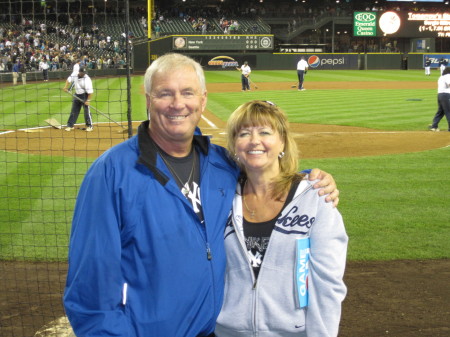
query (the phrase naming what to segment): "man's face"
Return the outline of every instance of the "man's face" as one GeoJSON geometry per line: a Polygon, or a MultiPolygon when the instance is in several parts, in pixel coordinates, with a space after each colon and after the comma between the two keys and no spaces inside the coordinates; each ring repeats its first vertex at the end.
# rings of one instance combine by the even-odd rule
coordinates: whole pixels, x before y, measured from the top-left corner
{"type": "Polygon", "coordinates": [[[191,141],[195,129],[206,106],[207,99],[206,92],[202,92],[199,80],[193,68],[188,67],[180,69],[176,69],[168,73],[155,72],[153,79],[151,93],[146,96],[147,100],[147,105],[150,115],[150,130],[152,138],[162,147],[166,144],[173,144],[173,142],[184,142],[191,141]]]}

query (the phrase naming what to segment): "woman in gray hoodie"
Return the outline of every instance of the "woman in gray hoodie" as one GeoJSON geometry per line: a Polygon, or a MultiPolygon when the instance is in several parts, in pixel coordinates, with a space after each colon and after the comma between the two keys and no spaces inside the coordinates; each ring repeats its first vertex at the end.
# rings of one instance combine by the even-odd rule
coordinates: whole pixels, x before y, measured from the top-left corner
{"type": "Polygon", "coordinates": [[[315,192],[305,173],[298,173],[298,153],[296,144],[290,132],[286,115],[273,103],[265,101],[250,101],[238,107],[228,120],[228,149],[244,173],[237,185],[233,206],[225,232],[225,245],[227,257],[225,296],[222,310],[218,318],[215,332],[217,337],[280,336],[303,336],[312,337],[337,336],[341,313],[341,303],[347,294],[343,280],[348,239],[340,212],[315,192]]]}

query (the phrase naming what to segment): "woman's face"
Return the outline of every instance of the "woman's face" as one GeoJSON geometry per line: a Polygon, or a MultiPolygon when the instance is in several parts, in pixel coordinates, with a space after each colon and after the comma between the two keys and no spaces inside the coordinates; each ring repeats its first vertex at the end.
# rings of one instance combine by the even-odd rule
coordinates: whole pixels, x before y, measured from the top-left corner
{"type": "Polygon", "coordinates": [[[279,162],[278,155],[284,150],[284,144],[278,132],[270,127],[268,126],[249,126],[247,127],[243,127],[237,134],[235,142],[236,155],[239,159],[240,163],[245,166],[247,173],[253,172],[264,173],[270,173],[276,175],[279,173],[279,162]]]}

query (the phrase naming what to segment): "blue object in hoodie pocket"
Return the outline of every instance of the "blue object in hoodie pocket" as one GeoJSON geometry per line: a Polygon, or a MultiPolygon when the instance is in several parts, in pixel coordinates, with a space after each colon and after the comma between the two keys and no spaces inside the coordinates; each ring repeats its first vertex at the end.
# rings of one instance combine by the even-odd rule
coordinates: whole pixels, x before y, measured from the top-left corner
{"type": "Polygon", "coordinates": [[[296,299],[298,309],[304,308],[308,306],[308,278],[309,266],[310,244],[310,240],[309,236],[304,238],[296,239],[296,256],[295,271],[296,299]]]}

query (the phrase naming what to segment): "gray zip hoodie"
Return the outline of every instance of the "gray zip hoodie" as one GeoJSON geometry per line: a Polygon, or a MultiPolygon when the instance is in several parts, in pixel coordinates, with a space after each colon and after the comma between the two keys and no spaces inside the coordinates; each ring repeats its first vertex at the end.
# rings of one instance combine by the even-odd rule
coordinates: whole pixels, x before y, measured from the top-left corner
{"type": "Polygon", "coordinates": [[[282,211],[275,223],[257,281],[255,277],[247,252],[243,231],[243,217],[241,188],[239,184],[234,198],[232,212],[229,218],[225,232],[225,243],[227,258],[227,263],[224,301],[221,312],[218,318],[215,332],[217,337],[243,337],[256,336],[260,337],[291,336],[323,337],[337,336],[341,313],[341,302],[345,299],[346,289],[343,280],[348,239],[340,213],[311,187],[315,184],[305,178],[299,185],[292,200],[282,211]],[[296,240],[309,236],[310,246],[308,289],[309,302],[307,307],[300,308],[297,295],[296,268],[296,240]]]}

